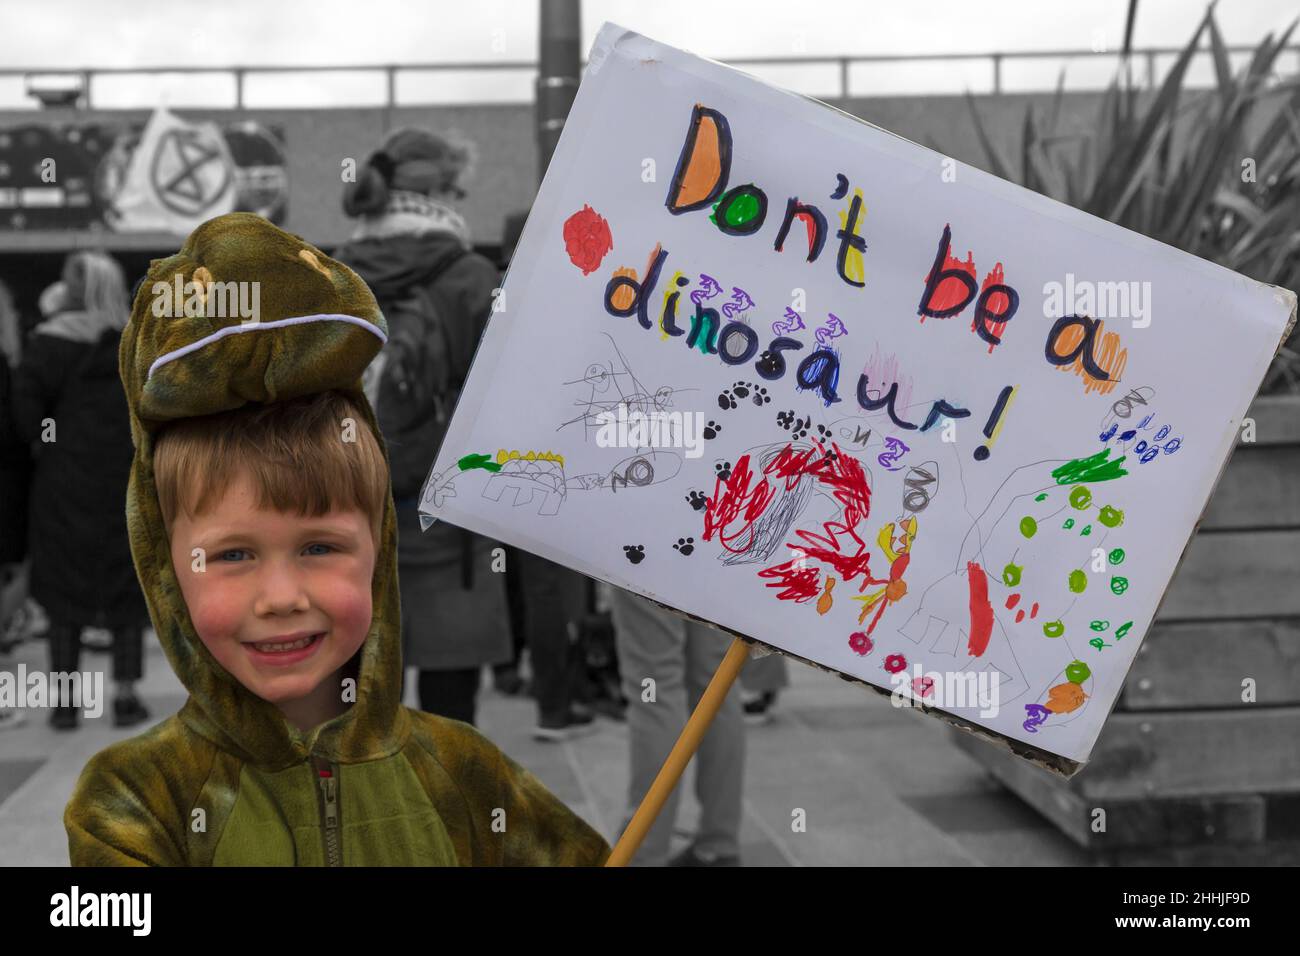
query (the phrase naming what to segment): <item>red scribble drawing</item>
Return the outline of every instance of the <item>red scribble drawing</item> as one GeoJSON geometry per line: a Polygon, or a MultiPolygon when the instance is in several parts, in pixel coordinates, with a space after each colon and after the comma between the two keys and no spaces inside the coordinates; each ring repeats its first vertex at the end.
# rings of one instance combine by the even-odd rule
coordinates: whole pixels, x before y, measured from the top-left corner
{"type": "Polygon", "coordinates": [[[753,525],[775,496],[775,492],[766,479],[762,479],[751,489],[751,482],[759,476],[750,470],[750,456],[746,454],[740,457],[727,479],[716,478],[714,493],[706,504],[702,537],[705,541],[712,540],[715,531],[722,547],[734,553],[745,552],[753,544],[753,525]],[[730,528],[733,522],[743,518],[743,523],[735,529],[730,528]]]}
{"type": "Polygon", "coordinates": [[[847,583],[861,576],[860,591],[872,580],[869,566],[870,554],[856,531],[857,525],[870,514],[870,491],[861,463],[842,452],[834,442],[830,453],[821,441],[815,441],[816,448],[796,452],[790,444],[764,469],[769,476],[786,481],[788,487],[805,475],[811,476],[823,486],[832,490],[832,495],[842,506],[841,520],[822,522],[822,533],[799,529],[796,534],[803,542],[786,544],[799,558],[759,572],[760,577],[777,579],[778,583],[768,587],[786,587],[778,598],[800,602],[809,599],[808,587],[814,587],[819,579],[817,569],[806,569],[807,560],[811,558],[825,563],[847,583]]]}
{"type": "MultiPolygon", "coordinates": [[[[819,483],[833,490],[832,495],[843,507],[842,520],[822,522],[823,534],[801,529],[795,532],[804,544],[789,546],[832,567],[848,583],[861,576],[860,592],[871,582],[869,563],[870,554],[855,529],[870,513],[870,491],[861,463],[841,451],[836,443],[832,443],[833,454],[828,454],[820,440],[817,444],[822,456],[814,462],[800,461],[804,456],[793,456],[784,463],[786,470],[800,468],[817,479],[819,483]],[[854,546],[851,551],[841,537],[845,535],[854,546]]],[[[780,458],[773,466],[782,464],[780,458]]],[[[776,468],[778,475],[784,469],[776,468]]]]}
{"type": "Polygon", "coordinates": [[[860,591],[872,582],[869,565],[870,554],[855,529],[869,515],[871,494],[861,462],[844,453],[834,441],[830,453],[821,441],[815,441],[815,447],[797,451],[789,444],[764,468],[761,480],[751,469],[750,455],[742,456],[727,479],[716,478],[714,494],[706,504],[702,539],[708,541],[717,533],[719,543],[728,551],[741,554],[754,543],[754,524],[777,494],[772,482],[784,481],[787,492],[807,475],[826,487],[843,509],[839,520],[822,522],[822,533],[802,529],[795,532],[802,542],[786,544],[797,557],[758,572],[759,577],[772,580],[766,586],[781,589],[777,598],[801,603],[823,594],[820,569],[807,566],[810,558],[824,563],[847,583],[861,577],[860,591]]]}
{"type": "MultiPolygon", "coordinates": [[[[943,311],[956,306],[969,298],[969,291],[963,282],[952,276],[945,276],[936,287],[928,305],[933,311],[943,311]]],[[[940,274],[949,270],[966,271],[970,276],[973,284],[977,274],[972,252],[968,250],[966,262],[954,257],[950,248],[944,258],[944,262],[939,269],[940,274]]],[[[928,284],[934,273],[933,268],[924,278],[928,284]]],[[[925,321],[926,315],[921,315],[921,323],[925,321]]]]}
{"type": "Polygon", "coordinates": [[[987,577],[978,562],[968,561],[967,568],[969,595],[970,629],[968,644],[968,652],[977,657],[981,656],[987,648],[992,631],[993,619],[993,611],[989,600],[987,577]]]}
{"type": "Polygon", "coordinates": [[[802,557],[758,572],[758,577],[776,579],[775,583],[769,583],[766,587],[783,588],[777,595],[778,600],[791,600],[797,603],[803,603],[817,596],[822,591],[819,582],[820,572],[816,567],[804,567],[805,561],[802,557]]]}
{"type": "Polygon", "coordinates": [[[585,203],[583,209],[570,216],[563,225],[563,236],[570,261],[586,276],[598,269],[605,255],[613,249],[612,236],[608,222],[585,203]]]}
{"type": "MultiPolygon", "coordinates": [[[[995,292],[990,295],[985,303],[985,307],[994,314],[1003,314],[1010,308],[1010,299],[1005,292],[995,292]]],[[[1005,284],[1003,265],[997,261],[993,270],[985,276],[980,289],[981,295],[992,286],[1005,284]]],[[[989,321],[986,328],[994,337],[1001,339],[1003,331],[1008,323],[1004,321],[989,321]]],[[[972,317],[971,330],[976,331],[977,321],[972,317]]],[[[991,342],[988,347],[989,354],[993,352],[995,346],[991,342]]]]}

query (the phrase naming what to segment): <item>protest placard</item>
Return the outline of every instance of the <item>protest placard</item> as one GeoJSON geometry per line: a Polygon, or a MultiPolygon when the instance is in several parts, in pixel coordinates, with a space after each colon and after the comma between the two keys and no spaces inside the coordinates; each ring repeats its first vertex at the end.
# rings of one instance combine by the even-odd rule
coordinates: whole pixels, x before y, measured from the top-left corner
{"type": "Polygon", "coordinates": [[[1222,469],[1251,400],[1294,315],[1295,297],[986,174],[817,102],[606,23],[591,50],[588,67],[421,500],[421,512],[518,546],[957,719],[1066,774],[1085,762],[1222,469]]]}

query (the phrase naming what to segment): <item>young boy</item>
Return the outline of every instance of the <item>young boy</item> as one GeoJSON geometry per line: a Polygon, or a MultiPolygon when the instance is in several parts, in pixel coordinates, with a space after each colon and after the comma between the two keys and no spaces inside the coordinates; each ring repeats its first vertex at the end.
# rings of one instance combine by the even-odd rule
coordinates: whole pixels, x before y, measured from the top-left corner
{"type": "Polygon", "coordinates": [[[396,518],[388,480],[387,451],[361,384],[361,374],[386,340],[386,323],[366,285],[347,268],[255,215],[235,212],[197,228],[176,256],[154,261],[137,295],[118,355],[136,445],[126,504],[133,559],[160,641],[190,697],[179,712],[141,736],[112,745],[90,760],[64,813],[72,864],[81,865],[597,865],[610,853],[605,840],[471,726],[401,706],[400,608],[396,564],[396,518]]]}

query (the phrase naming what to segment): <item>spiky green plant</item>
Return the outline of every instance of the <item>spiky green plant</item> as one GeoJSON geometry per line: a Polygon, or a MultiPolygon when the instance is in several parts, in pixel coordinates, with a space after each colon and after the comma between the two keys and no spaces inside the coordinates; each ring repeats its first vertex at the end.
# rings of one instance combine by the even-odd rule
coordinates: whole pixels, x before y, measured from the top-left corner
{"type": "MultiPolygon", "coordinates": [[[[1018,167],[1007,161],[987,134],[974,98],[967,94],[977,133],[992,172],[1093,214],[1218,263],[1256,279],[1293,290],[1300,289],[1300,79],[1278,80],[1274,68],[1296,25],[1295,21],[1278,37],[1268,34],[1235,76],[1211,6],[1156,93],[1144,93],[1136,87],[1124,63],[1107,89],[1094,128],[1082,137],[1058,132],[1064,72],[1046,117],[1040,120],[1032,103],[1026,109],[1018,167]],[[1215,68],[1216,88],[1192,91],[1184,87],[1188,66],[1207,34],[1215,68]]],[[[1260,391],[1300,391],[1300,351],[1292,335],[1271,366],[1260,391]]]]}

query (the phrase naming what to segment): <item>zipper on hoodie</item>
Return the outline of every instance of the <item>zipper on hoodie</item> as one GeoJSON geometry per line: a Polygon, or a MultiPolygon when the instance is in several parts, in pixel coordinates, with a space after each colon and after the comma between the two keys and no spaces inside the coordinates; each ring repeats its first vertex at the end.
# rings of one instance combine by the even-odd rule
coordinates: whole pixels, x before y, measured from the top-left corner
{"type": "Polygon", "coordinates": [[[312,765],[316,772],[317,776],[323,835],[323,843],[327,865],[333,867],[342,865],[341,858],[338,803],[338,784],[337,767],[324,759],[312,756],[312,765]]]}

